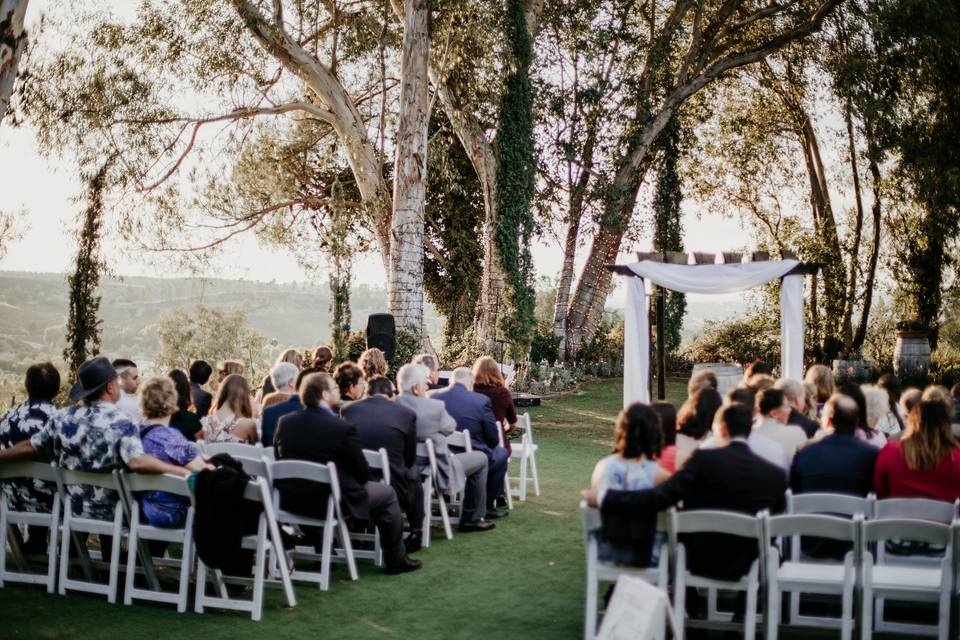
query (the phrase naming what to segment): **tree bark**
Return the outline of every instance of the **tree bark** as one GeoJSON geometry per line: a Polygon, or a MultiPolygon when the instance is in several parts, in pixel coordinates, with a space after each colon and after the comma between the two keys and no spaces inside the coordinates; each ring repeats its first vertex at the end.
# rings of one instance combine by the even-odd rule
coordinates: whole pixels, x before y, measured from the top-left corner
{"type": "Polygon", "coordinates": [[[24,20],[29,0],[0,0],[0,120],[2,120],[7,110],[17,75],[18,67],[20,58],[27,45],[27,36],[24,26],[24,20]]]}
{"type": "Polygon", "coordinates": [[[389,284],[388,288],[389,308],[398,326],[413,329],[423,336],[423,301],[424,283],[423,276],[426,162],[430,102],[428,70],[430,41],[428,27],[431,0],[404,0],[404,34],[401,70],[400,110],[395,162],[392,223],[391,223],[389,284]]]}
{"type": "Polygon", "coordinates": [[[858,272],[860,255],[859,251],[862,236],[864,217],[864,212],[854,132],[852,111],[850,101],[847,100],[844,113],[845,117],[852,176],[854,189],[856,209],[856,216],[853,235],[853,240],[850,246],[849,267],[847,282],[847,290],[842,330],[846,340],[846,346],[848,350],[853,349],[853,340],[852,319],[856,298],[858,272]]]}
{"type": "Polygon", "coordinates": [[[879,165],[880,152],[876,147],[872,133],[868,125],[867,130],[867,150],[868,166],[871,177],[873,196],[872,215],[873,239],[867,274],[864,283],[864,297],[859,322],[850,347],[856,351],[863,347],[866,337],[880,250],[882,225],[881,210],[881,175],[879,165]]]}

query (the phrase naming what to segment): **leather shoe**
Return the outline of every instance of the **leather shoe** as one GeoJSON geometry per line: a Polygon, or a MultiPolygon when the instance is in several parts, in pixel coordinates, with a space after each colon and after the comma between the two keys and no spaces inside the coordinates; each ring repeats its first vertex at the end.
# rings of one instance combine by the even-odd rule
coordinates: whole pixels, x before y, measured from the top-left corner
{"type": "Polygon", "coordinates": [[[495,528],[495,524],[484,520],[479,520],[474,522],[461,523],[458,528],[458,531],[464,533],[470,532],[487,531],[491,530],[495,528]]]}
{"type": "Polygon", "coordinates": [[[410,572],[418,570],[423,566],[421,561],[412,559],[404,555],[399,561],[386,567],[385,573],[389,575],[393,575],[410,572]]]}
{"type": "Polygon", "coordinates": [[[405,547],[408,554],[422,550],[422,535],[418,532],[413,532],[404,540],[405,547]]]}
{"type": "Polygon", "coordinates": [[[485,517],[489,519],[495,519],[504,518],[509,516],[509,511],[505,510],[501,510],[493,508],[488,508],[486,511],[485,517]]]}

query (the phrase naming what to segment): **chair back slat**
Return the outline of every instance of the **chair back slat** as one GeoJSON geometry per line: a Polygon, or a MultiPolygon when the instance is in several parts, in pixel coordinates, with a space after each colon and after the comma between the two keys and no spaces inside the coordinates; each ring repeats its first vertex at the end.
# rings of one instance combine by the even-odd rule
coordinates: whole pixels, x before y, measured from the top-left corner
{"type": "Polygon", "coordinates": [[[129,492],[147,492],[160,491],[184,497],[190,497],[191,493],[186,478],[171,474],[153,475],[133,473],[121,473],[121,480],[129,492]]]}
{"type": "Polygon", "coordinates": [[[452,446],[461,448],[471,452],[472,448],[469,431],[460,431],[458,430],[446,437],[446,442],[448,446],[452,446]]]}
{"type": "Polygon", "coordinates": [[[202,449],[205,454],[211,456],[223,453],[233,456],[242,456],[254,458],[260,458],[263,453],[264,449],[255,445],[240,443],[209,443],[203,442],[202,449]]]}
{"type": "Polygon", "coordinates": [[[92,472],[70,470],[59,468],[58,470],[62,484],[66,486],[75,485],[82,485],[91,486],[118,491],[122,490],[121,489],[116,471],[92,472]]]}
{"type": "Polygon", "coordinates": [[[249,481],[245,489],[243,497],[244,499],[260,503],[264,503],[265,501],[264,496],[266,479],[258,478],[257,479],[249,481]]]}
{"type": "Polygon", "coordinates": [[[801,515],[781,515],[769,517],[767,521],[768,535],[772,537],[789,536],[814,536],[836,540],[854,542],[856,538],[857,525],[855,521],[840,517],[816,514],[803,514],[801,515]]]}
{"type": "Polygon", "coordinates": [[[921,520],[945,524],[951,523],[957,516],[958,506],[956,502],[952,503],[922,498],[888,498],[876,502],[874,518],[878,520],[898,519],[921,520]]]}
{"type": "Polygon", "coordinates": [[[386,449],[381,447],[377,450],[372,450],[364,449],[363,453],[369,467],[379,471],[381,476],[382,481],[386,484],[390,484],[391,478],[389,459],[386,449]]]}
{"type": "Polygon", "coordinates": [[[671,518],[671,526],[676,534],[693,533],[723,533],[748,538],[757,539],[761,537],[758,517],[733,512],[713,510],[690,510],[692,511],[673,512],[671,518]]]}
{"type": "Polygon", "coordinates": [[[268,469],[269,461],[264,457],[258,458],[234,455],[233,458],[241,464],[245,473],[252,476],[260,477],[264,477],[268,475],[268,469]]]}
{"type": "Polygon", "coordinates": [[[306,461],[298,460],[279,460],[270,464],[270,473],[273,480],[297,479],[306,480],[327,484],[331,484],[332,473],[329,465],[306,461]]]}
{"type": "Polygon", "coordinates": [[[815,493],[793,494],[788,491],[787,496],[787,512],[794,515],[803,514],[840,514],[852,517],[859,513],[868,518],[871,514],[871,501],[864,497],[826,493],[815,493]]]}
{"type": "Polygon", "coordinates": [[[601,517],[599,509],[594,508],[587,505],[586,501],[580,501],[580,508],[583,520],[585,534],[589,535],[592,532],[599,530],[602,525],[601,517]]]}
{"type": "Polygon", "coordinates": [[[0,464],[0,480],[15,479],[34,479],[57,483],[58,477],[56,468],[50,464],[38,462],[30,461],[28,462],[19,462],[0,464]]]}
{"type": "Polygon", "coordinates": [[[902,519],[869,520],[863,523],[863,540],[865,544],[892,539],[925,542],[933,545],[946,546],[952,544],[952,531],[949,525],[922,520],[902,519]]]}
{"type": "Polygon", "coordinates": [[[276,460],[275,453],[275,449],[272,445],[268,447],[263,447],[262,456],[267,458],[271,462],[276,460]]]}

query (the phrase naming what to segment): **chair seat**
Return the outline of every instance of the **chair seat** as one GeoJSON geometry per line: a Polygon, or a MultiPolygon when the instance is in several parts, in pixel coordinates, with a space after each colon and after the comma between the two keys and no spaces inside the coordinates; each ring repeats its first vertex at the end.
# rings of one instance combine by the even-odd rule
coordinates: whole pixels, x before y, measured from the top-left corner
{"type": "Polygon", "coordinates": [[[597,566],[597,575],[600,580],[609,580],[614,581],[623,576],[627,576],[637,578],[654,585],[658,584],[659,580],[659,569],[655,567],[646,568],[632,567],[626,567],[622,565],[617,565],[609,563],[599,562],[597,566]]]}
{"type": "Polygon", "coordinates": [[[148,540],[174,542],[182,542],[186,533],[183,528],[169,528],[157,527],[149,525],[139,524],[137,534],[139,538],[148,540]]]}
{"type": "Polygon", "coordinates": [[[925,592],[930,591],[939,593],[942,573],[940,569],[933,569],[899,566],[885,566],[873,566],[872,575],[872,585],[874,590],[917,591],[925,592]]]}
{"type": "Polygon", "coordinates": [[[778,582],[796,585],[813,585],[835,584],[842,587],[844,581],[844,565],[840,564],[796,562],[783,562],[777,573],[778,582]]]}
{"type": "Polygon", "coordinates": [[[527,452],[528,448],[530,453],[535,453],[538,451],[539,445],[535,444],[528,445],[520,443],[511,443],[511,458],[520,458],[527,452]]]}

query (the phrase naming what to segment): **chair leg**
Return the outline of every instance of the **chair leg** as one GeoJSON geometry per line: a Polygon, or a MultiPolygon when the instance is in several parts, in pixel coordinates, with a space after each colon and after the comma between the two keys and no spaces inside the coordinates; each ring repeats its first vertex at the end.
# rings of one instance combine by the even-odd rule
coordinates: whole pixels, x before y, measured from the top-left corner
{"type": "MultiPolygon", "coordinates": [[[[66,594],[65,584],[68,578],[69,556],[70,545],[73,538],[70,527],[70,515],[66,512],[69,508],[69,504],[65,509],[65,513],[63,527],[61,535],[60,570],[58,592],[61,596],[66,594]]],[[[79,552],[79,541],[77,544],[79,552]]]]}
{"type": "Polygon", "coordinates": [[[453,535],[452,528],[450,519],[442,493],[437,492],[438,509],[439,509],[444,529],[445,535],[448,540],[453,540],[453,535]]]}
{"type": "MultiPolygon", "coordinates": [[[[120,551],[122,531],[122,523],[123,513],[120,504],[117,504],[113,530],[113,538],[111,547],[108,592],[108,603],[112,604],[116,603],[117,595],[120,551]]],[[[134,544],[134,550],[136,553],[136,547],[134,544]]]]}
{"type": "Polygon", "coordinates": [[[321,578],[320,587],[321,591],[327,591],[329,588],[330,574],[330,567],[332,559],[335,521],[332,515],[328,515],[326,523],[323,529],[321,568],[321,578]]]}
{"type": "Polygon", "coordinates": [[[341,516],[339,519],[338,528],[341,538],[341,542],[347,564],[350,577],[354,581],[358,580],[358,573],[348,529],[344,520],[341,516]]]}
{"type": "Polygon", "coordinates": [[[539,479],[536,460],[536,455],[534,451],[530,451],[529,455],[534,487],[534,492],[537,497],[541,496],[540,488],[539,479]]]}
{"type": "Polygon", "coordinates": [[[527,497],[528,469],[528,463],[529,451],[524,443],[524,448],[523,453],[520,458],[519,494],[520,501],[525,502],[527,497]]]}
{"type": "Polygon", "coordinates": [[[0,495],[0,521],[0,588],[4,588],[4,577],[6,573],[7,542],[8,532],[8,528],[6,514],[6,502],[5,495],[0,495]]]}
{"type": "Polygon", "coordinates": [[[134,506],[134,510],[131,516],[131,525],[129,533],[124,600],[125,605],[132,605],[132,592],[134,588],[134,584],[138,553],[138,530],[136,524],[138,516],[134,506]]]}
{"type": "Polygon", "coordinates": [[[422,543],[424,548],[429,548],[431,539],[432,511],[431,499],[432,491],[432,484],[429,480],[425,480],[422,485],[424,513],[422,525],[422,543]]]}
{"type": "Polygon", "coordinates": [[[766,640],[776,640],[779,629],[781,601],[781,596],[779,587],[776,578],[771,579],[770,577],[776,569],[770,566],[767,575],[767,607],[765,623],[766,631],[766,640]]]}
{"type": "Polygon", "coordinates": [[[675,640],[684,640],[686,616],[685,605],[685,583],[682,573],[686,569],[678,569],[675,580],[674,609],[674,613],[677,630],[675,640]]]}
{"type": "Polygon", "coordinates": [[[951,589],[944,589],[940,596],[939,611],[938,636],[938,640],[948,640],[949,636],[951,617],[951,602],[952,598],[951,589]]]}
{"type": "Polygon", "coordinates": [[[844,590],[842,596],[841,640],[852,640],[854,627],[854,579],[849,580],[845,580],[844,590]]]}
{"type": "Polygon", "coordinates": [[[206,566],[201,559],[198,558],[197,563],[197,567],[195,591],[195,600],[194,611],[200,614],[204,613],[204,606],[203,602],[205,595],[207,572],[206,566]]]}
{"type": "Polygon", "coordinates": [[[757,611],[758,591],[759,586],[755,576],[747,592],[747,604],[744,622],[744,640],[755,640],[757,611]]]}
{"type": "Polygon", "coordinates": [[[264,575],[266,568],[267,532],[266,517],[261,515],[257,538],[257,547],[255,555],[254,572],[253,595],[251,617],[252,621],[260,621],[262,617],[263,603],[264,579],[264,575]]]}
{"type": "Polygon", "coordinates": [[[177,610],[180,614],[186,612],[188,603],[190,577],[192,572],[193,560],[192,535],[192,527],[190,522],[187,522],[182,550],[182,559],[180,565],[180,574],[178,594],[177,610]]]}
{"type": "Polygon", "coordinates": [[[49,530],[48,553],[47,580],[47,589],[48,593],[53,594],[56,588],[56,582],[58,538],[58,532],[60,517],[60,503],[59,498],[55,496],[54,499],[49,530]]]}
{"type": "Polygon", "coordinates": [[[598,608],[598,584],[596,564],[596,540],[590,539],[587,544],[587,555],[586,598],[584,632],[584,640],[592,640],[595,636],[597,628],[598,608]]]}
{"type": "Polygon", "coordinates": [[[861,640],[870,640],[872,637],[873,623],[873,598],[871,586],[866,582],[862,588],[862,600],[861,613],[862,617],[861,640]]]}

